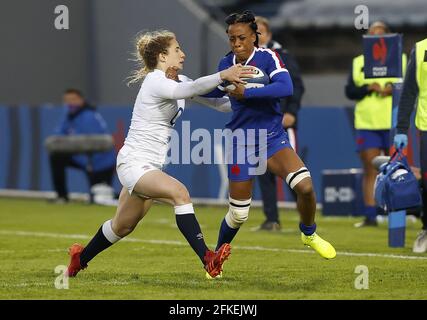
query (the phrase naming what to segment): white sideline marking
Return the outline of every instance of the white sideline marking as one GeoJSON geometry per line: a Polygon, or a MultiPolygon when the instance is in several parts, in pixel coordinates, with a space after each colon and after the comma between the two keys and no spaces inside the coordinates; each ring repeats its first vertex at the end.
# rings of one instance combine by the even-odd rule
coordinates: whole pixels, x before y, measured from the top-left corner
{"type": "MultiPolygon", "coordinates": [[[[33,286],[41,287],[39,286],[48,287],[52,287],[52,283],[50,282],[33,282],[35,283],[29,282],[22,282],[24,283],[11,284],[3,283],[5,284],[0,284],[0,288],[11,288],[30,287],[35,287],[33,286]]],[[[120,285],[128,285],[136,282],[134,281],[126,281],[112,280],[109,280],[105,281],[101,281],[97,282],[97,284],[106,285],[111,285],[115,286],[120,285]]],[[[91,280],[86,283],[91,284],[91,280]]]]}
{"type": "MultiPolygon", "coordinates": [[[[4,189],[0,189],[0,197],[16,198],[39,199],[53,199],[56,194],[50,191],[32,191],[26,190],[4,189]]],[[[221,206],[228,206],[228,199],[214,198],[192,198],[192,203],[198,205],[198,204],[214,206],[216,207],[221,206]]],[[[69,194],[70,200],[75,200],[81,202],[87,202],[89,199],[89,195],[85,193],[75,193],[73,192],[69,194]]],[[[278,207],[288,209],[296,209],[296,202],[278,201],[278,207]]],[[[251,207],[262,207],[262,200],[253,200],[251,203],[251,207]]],[[[322,204],[317,202],[317,209],[320,210],[322,209],[322,204]]],[[[112,206],[117,206],[117,203],[111,203],[112,206]]]]}
{"type": "Polygon", "coordinates": [[[52,284],[50,283],[37,282],[31,283],[27,283],[23,282],[25,283],[11,284],[0,284],[0,287],[5,288],[17,288],[21,287],[38,286],[52,286],[52,284]]]}
{"type": "MultiPolygon", "coordinates": [[[[13,235],[18,236],[41,237],[57,238],[76,239],[90,239],[92,236],[79,234],[67,234],[51,233],[41,232],[19,231],[0,230],[0,235],[13,235]]],[[[360,257],[374,257],[409,260],[427,260],[427,256],[414,256],[390,254],[372,253],[365,253],[343,252],[338,251],[337,255],[360,257]]],[[[234,248],[239,249],[253,251],[269,251],[278,252],[299,253],[314,254],[315,252],[311,250],[295,249],[272,248],[259,246],[234,246],[234,248]]],[[[120,241],[156,244],[168,245],[189,246],[185,242],[169,240],[146,240],[134,238],[125,238],[120,241]]]]}
{"type": "MultiPolygon", "coordinates": [[[[291,234],[295,233],[300,230],[299,229],[293,228],[282,228],[281,230],[277,231],[274,232],[277,234],[291,234]]],[[[251,228],[250,227],[249,231],[254,232],[264,231],[262,229],[261,231],[259,226],[256,226],[251,228]]]]}

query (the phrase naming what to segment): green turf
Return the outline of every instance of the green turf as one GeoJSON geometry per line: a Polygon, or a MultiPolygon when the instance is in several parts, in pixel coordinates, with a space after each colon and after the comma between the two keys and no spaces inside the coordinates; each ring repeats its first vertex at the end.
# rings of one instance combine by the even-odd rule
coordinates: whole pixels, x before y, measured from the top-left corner
{"type": "MultiPolygon", "coordinates": [[[[251,209],[250,218],[241,230],[233,243],[233,250],[230,260],[226,262],[223,280],[205,281],[202,266],[177,229],[172,208],[156,204],[129,238],[141,240],[118,243],[92,261],[89,268],[70,281],[68,290],[59,290],[54,287],[56,265],[68,264],[66,248],[74,242],[87,243],[87,239],[72,239],[73,235],[92,236],[103,222],[114,214],[115,207],[90,206],[82,204],[54,205],[42,201],[7,199],[0,199],[0,299],[425,299],[427,295],[427,259],[410,260],[379,256],[352,256],[343,253],[367,253],[415,256],[411,251],[411,246],[420,227],[420,222],[407,226],[406,247],[398,249],[388,248],[386,223],[378,228],[354,229],[353,224],[358,218],[323,218],[318,215],[318,233],[333,243],[338,251],[337,259],[328,261],[302,246],[299,237],[297,212],[280,210],[284,229],[282,233],[255,232],[250,230],[262,222],[263,217],[260,209],[251,209]],[[359,265],[366,265],[369,270],[369,290],[356,290],[354,284],[357,275],[354,268],[359,265]],[[169,243],[150,243],[151,240],[172,241],[169,243]]],[[[208,243],[215,243],[219,224],[225,212],[225,207],[196,207],[197,215],[208,243]]],[[[416,256],[427,258],[427,253],[416,256]]]]}

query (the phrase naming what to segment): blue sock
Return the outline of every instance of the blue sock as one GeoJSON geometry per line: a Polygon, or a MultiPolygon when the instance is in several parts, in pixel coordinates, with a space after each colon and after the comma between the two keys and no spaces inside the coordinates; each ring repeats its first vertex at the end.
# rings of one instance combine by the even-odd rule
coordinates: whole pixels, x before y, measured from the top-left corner
{"type": "Polygon", "coordinates": [[[237,233],[239,229],[239,228],[236,229],[229,227],[224,217],[221,225],[218,238],[217,246],[215,250],[218,250],[221,246],[222,244],[227,243],[231,243],[231,242],[237,233]]]}
{"type": "Polygon", "coordinates": [[[316,224],[314,223],[313,225],[309,226],[307,226],[302,223],[300,223],[299,226],[301,232],[305,234],[303,235],[309,236],[313,234],[316,230],[316,224]]]}
{"type": "Polygon", "coordinates": [[[377,208],[374,206],[366,206],[365,209],[365,215],[368,220],[372,221],[376,220],[377,212],[377,208]]]}

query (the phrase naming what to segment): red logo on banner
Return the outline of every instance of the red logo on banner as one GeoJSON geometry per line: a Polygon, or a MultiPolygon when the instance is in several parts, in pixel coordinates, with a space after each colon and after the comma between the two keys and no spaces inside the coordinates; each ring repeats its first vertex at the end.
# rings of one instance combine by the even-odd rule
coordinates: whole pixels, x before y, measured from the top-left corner
{"type": "Polygon", "coordinates": [[[374,44],[372,49],[372,53],[374,60],[381,60],[381,64],[384,64],[386,59],[387,53],[387,46],[385,41],[384,38],[380,38],[378,42],[374,44]]]}
{"type": "Polygon", "coordinates": [[[238,165],[236,164],[237,165],[233,165],[231,168],[231,173],[235,175],[239,175],[240,173],[240,169],[238,165]]]}

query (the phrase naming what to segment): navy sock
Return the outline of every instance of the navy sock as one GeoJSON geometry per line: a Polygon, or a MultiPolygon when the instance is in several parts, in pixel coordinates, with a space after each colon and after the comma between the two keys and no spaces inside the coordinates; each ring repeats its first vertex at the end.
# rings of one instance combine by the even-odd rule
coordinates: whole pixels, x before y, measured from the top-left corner
{"type": "Polygon", "coordinates": [[[186,239],[190,245],[199,257],[203,264],[205,264],[204,259],[205,253],[209,250],[205,243],[201,229],[199,224],[196,218],[194,213],[190,213],[186,214],[176,214],[176,222],[179,229],[186,239]]]}
{"type": "Polygon", "coordinates": [[[82,267],[86,267],[89,261],[90,261],[98,254],[109,247],[113,244],[104,235],[101,227],[82,252],[80,256],[80,263],[82,267]]]}
{"type": "Polygon", "coordinates": [[[225,218],[224,218],[221,224],[221,225],[218,238],[217,246],[215,250],[218,250],[221,246],[222,244],[227,243],[231,243],[231,242],[237,233],[239,229],[239,228],[234,229],[229,226],[228,225],[225,218]]]}
{"type": "Polygon", "coordinates": [[[376,220],[377,212],[377,208],[374,206],[366,206],[365,209],[365,215],[368,220],[372,221],[376,220]]]}
{"type": "Polygon", "coordinates": [[[315,233],[317,227],[315,223],[314,224],[310,226],[306,226],[305,224],[301,223],[300,222],[299,227],[301,232],[305,234],[303,235],[309,236],[315,233]]]}

